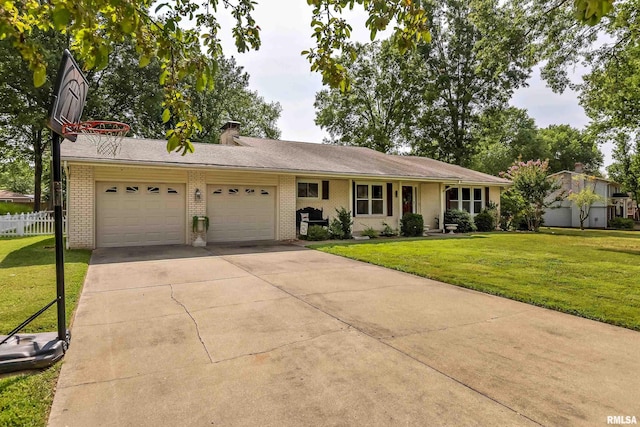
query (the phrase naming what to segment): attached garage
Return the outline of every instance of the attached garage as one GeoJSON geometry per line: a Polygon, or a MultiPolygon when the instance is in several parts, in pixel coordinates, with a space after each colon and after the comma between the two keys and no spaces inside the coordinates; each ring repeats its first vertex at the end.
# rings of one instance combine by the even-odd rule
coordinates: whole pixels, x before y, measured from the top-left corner
{"type": "Polygon", "coordinates": [[[210,221],[210,225],[207,237],[208,242],[221,242],[263,240],[274,240],[276,235],[276,211],[275,207],[276,195],[276,186],[240,185],[207,185],[207,215],[210,221]]]}
{"type": "Polygon", "coordinates": [[[124,182],[96,182],[96,247],[114,247],[177,244],[185,244],[186,227],[185,184],[138,183],[124,182]]]}

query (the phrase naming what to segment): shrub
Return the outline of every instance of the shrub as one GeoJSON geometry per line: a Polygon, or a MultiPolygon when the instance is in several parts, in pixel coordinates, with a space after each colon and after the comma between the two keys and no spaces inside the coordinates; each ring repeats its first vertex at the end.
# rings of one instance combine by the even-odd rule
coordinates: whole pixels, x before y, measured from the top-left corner
{"type": "Polygon", "coordinates": [[[345,234],[342,228],[342,224],[338,218],[333,218],[329,226],[328,230],[330,234],[333,239],[343,239],[345,238],[345,234]]]}
{"type": "Polygon", "coordinates": [[[476,215],[474,219],[474,223],[478,231],[484,232],[488,231],[492,231],[496,228],[495,216],[490,212],[486,208],[480,212],[480,213],[476,215]]]}
{"type": "Polygon", "coordinates": [[[27,204],[7,202],[0,202],[0,215],[12,214],[25,213],[29,213],[33,211],[33,207],[31,204],[27,204]]]}
{"type": "Polygon", "coordinates": [[[341,222],[341,228],[344,234],[343,239],[351,239],[352,237],[351,231],[351,227],[353,223],[351,216],[351,211],[347,211],[343,206],[339,209],[336,208],[337,215],[337,219],[341,222]]]}
{"type": "Polygon", "coordinates": [[[384,222],[381,224],[383,225],[383,229],[380,233],[381,236],[390,237],[395,236],[397,235],[397,231],[393,229],[390,225],[384,222]]]}
{"type": "Polygon", "coordinates": [[[618,218],[614,218],[609,221],[609,226],[610,228],[621,229],[626,229],[633,230],[635,225],[634,220],[630,218],[624,218],[616,217],[618,218]]]}
{"type": "Polygon", "coordinates": [[[361,233],[362,236],[367,236],[371,238],[377,238],[378,236],[378,232],[374,229],[371,227],[366,227],[361,233]]]}
{"type": "Polygon", "coordinates": [[[313,225],[308,228],[307,237],[306,235],[307,240],[312,241],[316,241],[329,240],[331,236],[328,230],[324,227],[317,225],[313,225]]]}
{"type": "Polygon", "coordinates": [[[467,212],[463,210],[452,209],[445,211],[444,220],[444,224],[457,224],[458,226],[457,231],[463,233],[471,232],[476,230],[476,226],[472,220],[471,215],[467,212]]]}
{"type": "Polygon", "coordinates": [[[422,215],[413,213],[405,213],[401,220],[401,235],[409,237],[422,236],[424,229],[424,223],[422,215]]]}

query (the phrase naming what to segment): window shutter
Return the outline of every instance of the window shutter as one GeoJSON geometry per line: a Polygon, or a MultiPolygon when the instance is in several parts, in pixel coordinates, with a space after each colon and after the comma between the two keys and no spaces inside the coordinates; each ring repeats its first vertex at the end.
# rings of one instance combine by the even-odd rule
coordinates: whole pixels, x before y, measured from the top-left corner
{"type": "Polygon", "coordinates": [[[352,183],[352,216],[355,217],[356,215],[356,184],[354,180],[352,183]]]}
{"type": "Polygon", "coordinates": [[[386,185],[387,199],[387,216],[393,216],[393,188],[392,183],[387,183],[386,185]]]}
{"type": "Polygon", "coordinates": [[[329,200],[329,181],[322,181],[322,199],[325,200],[329,200]]]}
{"type": "Polygon", "coordinates": [[[489,201],[490,195],[490,191],[489,187],[485,187],[485,207],[488,207],[489,205],[490,199],[489,201]]]}

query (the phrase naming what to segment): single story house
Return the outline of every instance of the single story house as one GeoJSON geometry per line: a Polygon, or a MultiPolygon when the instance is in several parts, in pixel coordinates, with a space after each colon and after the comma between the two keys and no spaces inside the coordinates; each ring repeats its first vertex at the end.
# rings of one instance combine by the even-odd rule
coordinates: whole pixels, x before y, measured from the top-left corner
{"type": "Polygon", "coordinates": [[[26,195],[19,193],[14,192],[0,189],[0,202],[24,203],[29,204],[34,204],[34,195],[26,195]]]}
{"type": "Polygon", "coordinates": [[[99,156],[94,145],[80,136],[76,142],[64,140],[61,148],[63,167],[67,181],[68,239],[71,248],[88,248],[169,244],[192,244],[197,236],[192,231],[192,217],[208,215],[210,222],[207,238],[208,243],[259,240],[288,240],[297,238],[296,211],[306,207],[322,209],[324,218],[336,217],[336,208],[344,207],[352,212],[354,234],[368,226],[381,230],[385,222],[396,229],[404,212],[422,213],[426,225],[434,229],[441,228],[444,211],[448,208],[466,209],[473,214],[480,212],[489,202],[499,203],[501,189],[511,184],[508,180],[426,158],[383,154],[366,148],[263,139],[240,136],[238,122],[230,122],[222,128],[221,144],[195,144],[195,153],[184,156],[166,151],[166,141],[130,138],[124,138],[120,152],[114,157],[99,156]]]}
{"type": "MultiPolygon", "coordinates": [[[[585,222],[585,228],[606,228],[610,220],[617,217],[625,218],[634,211],[632,199],[628,193],[622,192],[620,184],[600,177],[587,177],[584,173],[582,163],[576,163],[574,171],[563,171],[551,174],[550,178],[558,180],[562,186],[559,192],[564,192],[567,196],[571,191],[578,192],[586,186],[602,197],[602,201],[594,203],[585,222]]],[[[567,198],[552,205],[553,209],[548,209],[544,215],[544,225],[554,227],[580,227],[579,212],[579,207],[567,198]]]]}

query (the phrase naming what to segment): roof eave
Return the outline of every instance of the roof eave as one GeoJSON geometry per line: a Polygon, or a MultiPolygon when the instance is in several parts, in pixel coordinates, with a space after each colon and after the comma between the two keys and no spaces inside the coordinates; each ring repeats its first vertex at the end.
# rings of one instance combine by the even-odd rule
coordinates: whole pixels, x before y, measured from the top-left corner
{"type": "MultiPolygon", "coordinates": [[[[240,171],[257,171],[267,173],[292,174],[299,175],[324,177],[343,178],[351,179],[355,178],[370,179],[385,179],[426,182],[435,182],[447,184],[462,185],[505,186],[510,186],[512,182],[473,180],[465,179],[453,176],[447,177],[436,177],[401,175],[370,174],[338,172],[334,171],[323,171],[299,169],[267,168],[263,168],[243,166],[233,166],[199,163],[180,163],[147,161],[125,160],[117,160],[117,165],[121,165],[155,167],[170,167],[188,169],[202,169],[217,170],[240,171]]],[[[90,165],[109,166],[117,166],[112,159],[88,158],[63,156],[60,160],[72,163],[77,163],[90,165]]]]}

